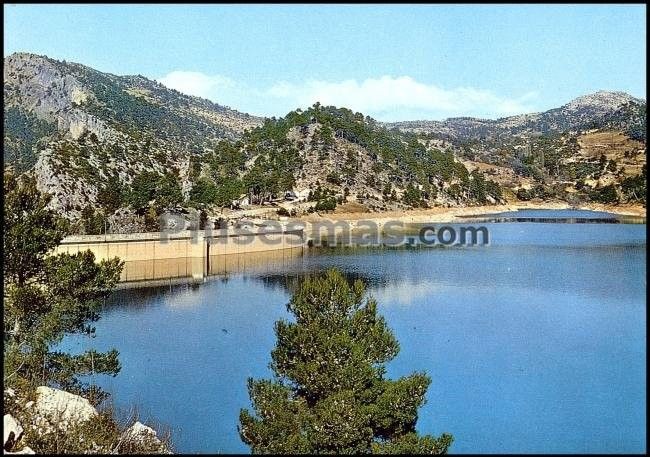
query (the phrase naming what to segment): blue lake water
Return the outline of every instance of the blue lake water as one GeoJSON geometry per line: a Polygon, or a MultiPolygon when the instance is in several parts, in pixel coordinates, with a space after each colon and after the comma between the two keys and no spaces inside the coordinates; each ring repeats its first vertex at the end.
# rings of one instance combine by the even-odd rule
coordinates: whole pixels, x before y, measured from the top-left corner
{"type": "Polygon", "coordinates": [[[153,418],[169,426],[178,452],[249,452],[237,434],[238,410],[249,406],[246,377],[269,377],[270,352],[275,344],[273,322],[288,315],[284,306],[303,276],[336,266],[349,277],[364,279],[401,344],[401,353],[388,366],[388,376],[395,377],[425,369],[433,379],[417,424],[420,433],[453,433],[452,453],[644,452],[646,448],[646,245],[645,224],[569,224],[503,223],[490,225],[490,246],[404,249],[346,248],[310,250],[303,256],[276,260],[242,273],[213,278],[202,284],[119,291],[111,298],[97,327],[97,338],[69,338],[65,344],[78,349],[118,348],[123,371],[115,378],[97,377],[96,382],[112,393],[118,407],[138,406],[143,419],[153,418]]]}

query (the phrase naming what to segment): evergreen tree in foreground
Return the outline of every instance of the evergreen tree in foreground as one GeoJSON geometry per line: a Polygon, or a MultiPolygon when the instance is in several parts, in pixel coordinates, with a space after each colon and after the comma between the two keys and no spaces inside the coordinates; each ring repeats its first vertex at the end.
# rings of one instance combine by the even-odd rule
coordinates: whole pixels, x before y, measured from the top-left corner
{"type": "Polygon", "coordinates": [[[92,373],[116,375],[120,368],[116,350],[100,353],[93,350],[74,355],[54,349],[64,336],[71,333],[94,334],[93,322],[99,319],[99,308],[119,279],[122,263],[117,259],[96,263],[91,251],[70,254],[50,255],[65,234],[62,222],[48,206],[49,197],[39,192],[32,176],[17,177],[5,168],[4,179],[4,231],[3,235],[4,331],[4,384],[31,388],[41,385],[51,385],[90,396],[91,401],[99,402],[103,397],[100,392],[84,384],[79,378],[92,373]]]}
{"type": "Polygon", "coordinates": [[[248,388],[254,409],[254,416],[247,410],[241,410],[239,430],[242,440],[251,447],[253,453],[396,453],[438,454],[446,452],[452,441],[452,435],[418,436],[415,430],[418,409],[424,402],[430,379],[425,373],[417,373],[395,380],[385,379],[385,363],[393,359],[399,351],[399,344],[381,316],[377,314],[377,303],[371,298],[365,299],[365,288],[361,280],[350,285],[339,272],[330,269],[324,277],[306,280],[287,305],[295,317],[295,323],[282,320],[276,323],[277,346],[272,352],[272,367],[277,380],[248,380],[248,388]]]}

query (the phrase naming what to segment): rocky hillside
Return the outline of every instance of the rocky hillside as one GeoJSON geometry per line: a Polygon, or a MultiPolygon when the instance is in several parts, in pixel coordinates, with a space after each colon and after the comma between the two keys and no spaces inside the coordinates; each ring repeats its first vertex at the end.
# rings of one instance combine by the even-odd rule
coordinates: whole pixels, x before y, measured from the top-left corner
{"type": "Polygon", "coordinates": [[[600,92],[580,97],[558,108],[544,112],[497,119],[454,118],[443,121],[416,121],[384,124],[344,108],[315,105],[303,111],[298,109],[279,119],[264,119],[244,114],[200,98],[187,96],[141,76],[115,76],[75,63],[57,61],[44,56],[20,53],[5,58],[4,164],[37,175],[39,188],[53,195],[51,204],[70,220],[87,220],[85,231],[95,232],[105,221],[127,220],[131,230],[151,228],[159,213],[169,207],[193,207],[214,214],[236,201],[244,205],[273,205],[283,200],[288,211],[326,211],[344,203],[366,211],[433,206],[460,206],[535,199],[581,202],[645,202],[646,102],[621,92],[600,92]]]}
{"type": "Polygon", "coordinates": [[[646,102],[622,92],[601,91],[580,97],[558,108],[543,112],[490,120],[470,118],[455,118],[442,121],[415,121],[386,124],[387,128],[416,134],[454,151],[454,155],[470,170],[479,169],[502,186],[506,198],[510,200],[555,199],[577,204],[592,201],[604,203],[633,202],[645,203],[646,183],[645,167],[646,159],[646,102]]]}
{"type": "Polygon", "coordinates": [[[259,201],[278,195],[279,191],[291,190],[315,203],[317,209],[327,209],[337,203],[354,202],[373,210],[380,210],[439,205],[461,205],[493,203],[501,199],[500,189],[480,173],[470,173],[451,151],[438,148],[428,140],[409,133],[390,131],[374,120],[347,109],[316,104],[306,110],[296,110],[281,119],[267,120],[264,125],[246,134],[237,146],[248,161],[246,172],[242,174],[243,188],[259,201]],[[284,189],[274,188],[278,182],[287,184],[284,189]]]}
{"type": "Polygon", "coordinates": [[[54,193],[53,204],[68,214],[78,215],[84,202],[95,200],[98,185],[117,175],[122,182],[129,183],[138,172],[145,170],[176,170],[186,189],[190,186],[186,178],[190,155],[211,149],[221,139],[238,139],[244,131],[260,124],[261,119],[213,103],[207,100],[185,95],[141,76],[118,76],[100,72],[80,64],[57,61],[44,56],[16,52],[4,60],[4,161],[21,171],[34,169],[38,176],[41,189],[54,193]]]}
{"type": "Polygon", "coordinates": [[[622,92],[599,91],[595,93],[579,97],[560,107],[545,112],[520,115],[493,120],[470,118],[452,118],[442,121],[410,121],[385,124],[389,128],[395,128],[399,130],[430,134],[453,141],[480,140],[508,140],[512,138],[568,132],[577,132],[595,128],[609,127],[623,131],[635,139],[645,140],[646,102],[622,92]]]}

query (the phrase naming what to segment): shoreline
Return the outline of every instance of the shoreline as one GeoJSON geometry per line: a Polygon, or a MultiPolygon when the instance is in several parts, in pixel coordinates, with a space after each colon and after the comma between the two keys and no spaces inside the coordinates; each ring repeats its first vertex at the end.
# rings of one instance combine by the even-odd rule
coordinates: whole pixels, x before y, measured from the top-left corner
{"type": "Polygon", "coordinates": [[[543,210],[561,210],[565,209],[601,211],[623,216],[629,216],[646,217],[646,208],[639,204],[627,205],[595,204],[571,205],[565,202],[550,202],[542,203],[519,202],[501,205],[497,205],[462,207],[439,207],[401,211],[369,212],[348,212],[317,214],[310,214],[296,219],[309,225],[321,222],[346,222],[351,224],[353,229],[359,221],[370,220],[380,226],[390,221],[398,221],[404,223],[447,223],[462,222],[462,217],[476,216],[509,211],[538,209],[543,210]]]}

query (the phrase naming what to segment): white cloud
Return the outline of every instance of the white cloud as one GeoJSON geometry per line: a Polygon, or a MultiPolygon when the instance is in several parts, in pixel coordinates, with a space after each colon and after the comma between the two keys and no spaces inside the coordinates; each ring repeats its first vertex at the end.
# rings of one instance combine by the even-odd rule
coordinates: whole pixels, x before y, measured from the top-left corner
{"type": "Polygon", "coordinates": [[[237,109],[255,114],[281,116],[298,107],[305,108],[318,101],[322,104],[350,108],[384,121],[427,119],[441,119],[454,116],[472,116],[493,118],[535,111],[532,103],[538,94],[531,92],[516,98],[501,97],[488,90],[466,87],[447,89],[435,85],[419,82],[408,76],[369,78],[360,82],[353,79],[337,82],[310,80],[298,84],[282,81],[267,88],[254,88],[238,83],[227,77],[218,75],[212,76],[197,72],[175,71],[158,80],[163,84],[188,94],[201,96],[222,104],[227,104],[237,109]]]}
{"type": "Polygon", "coordinates": [[[182,71],[174,71],[157,80],[166,86],[177,90],[185,94],[197,96],[205,98],[218,97],[220,92],[230,90],[235,86],[235,82],[230,78],[220,75],[210,76],[200,72],[182,71]]]}

